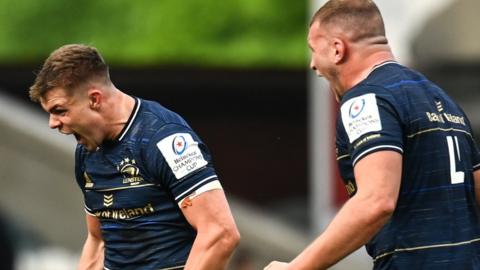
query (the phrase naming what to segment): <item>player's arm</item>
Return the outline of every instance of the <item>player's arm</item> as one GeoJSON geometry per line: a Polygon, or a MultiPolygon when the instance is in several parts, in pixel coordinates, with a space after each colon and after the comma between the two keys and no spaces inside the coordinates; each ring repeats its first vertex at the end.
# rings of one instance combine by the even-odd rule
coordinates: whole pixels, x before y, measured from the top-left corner
{"type": "Polygon", "coordinates": [[[369,241],[383,226],[389,219],[395,209],[400,187],[402,167],[402,155],[393,151],[379,151],[366,156],[357,163],[354,170],[358,193],[349,200],[345,204],[322,234],[289,264],[274,262],[265,268],[269,270],[280,269],[293,269],[297,270],[308,269],[326,269],[334,264],[369,241]]]}
{"type": "Polygon", "coordinates": [[[196,229],[197,235],[185,266],[185,270],[199,270],[206,269],[210,270],[225,269],[227,263],[239,241],[240,236],[229,208],[226,198],[222,189],[215,189],[204,192],[192,199],[188,197],[182,202],[182,210],[189,223],[196,229]]]}
{"type": "Polygon", "coordinates": [[[101,234],[100,223],[97,217],[87,214],[86,213],[87,233],[87,238],[83,247],[78,267],[78,270],[104,270],[104,244],[103,239],[101,234]]]}
{"type": "Polygon", "coordinates": [[[477,203],[480,207],[480,169],[478,169],[474,171],[474,176],[475,194],[477,203]]]}

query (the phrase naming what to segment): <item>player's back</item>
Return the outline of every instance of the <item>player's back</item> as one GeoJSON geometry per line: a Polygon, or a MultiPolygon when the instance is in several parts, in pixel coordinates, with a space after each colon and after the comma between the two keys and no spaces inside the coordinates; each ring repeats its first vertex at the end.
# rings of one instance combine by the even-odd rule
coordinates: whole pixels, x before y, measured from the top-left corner
{"type": "Polygon", "coordinates": [[[374,259],[376,269],[480,269],[480,228],[477,204],[475,200],[473,173],[474,167],[479,165],[478,154],[468,119],[460,108],[437,86],[428,80],[422,75],[400,65],[392,63],[378,68],[372,72],[366,80],[352,90],[349,99],[374,92],[379,108],[382,127],[376,139],[371,135],[371,139],[353,151],[352,157],[353,163],[357,162],[361,154],[376,148],[381,149],[383,144],[401,149],[403,156],[403,167],[400,191],[396,208],[392,218],[384,227],[367,245],[367,250],[374,259]]]}

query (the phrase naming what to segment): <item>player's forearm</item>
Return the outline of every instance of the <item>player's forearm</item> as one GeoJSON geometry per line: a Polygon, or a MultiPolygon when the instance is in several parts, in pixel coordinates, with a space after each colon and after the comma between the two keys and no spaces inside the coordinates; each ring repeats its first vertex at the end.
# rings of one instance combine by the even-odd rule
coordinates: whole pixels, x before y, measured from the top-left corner
{"type": "Polygon", "coordinates": [[[475,192],[476,200],[479,207],[480,205],[480,170],[476,170],[475,172],[474,170],[474,180],[475,192]]]}
{"type": "Polygon", "coordinates": [[[90,236],[88,236],[86,241],[83,247],[82,253],[79,261],[78,270],[104,270],[104,242],[100,239],[90,236]]]}
{"type": "Polygon", "coordinates": [[[376,201],[374,204],[370,199],[365,199],[355,196],[346,203],[323,233],[306,249],[291,262],[289,269],[301,270],[304,269],[326,269],[339,261],[346,256],[359,248],[375,235],[389,219],[394,208],[394,205],[387,201],[376,201]]]}
{"type": "Polygon", "coordinates": [[[227,263],[239,241],[239,234],[236,228],[226,229],[212,229],[210,228],[208,232],[198,232],[198,233],[188,259],[186,265],[185,270],[216,270],[225,269],[227,263]]]}

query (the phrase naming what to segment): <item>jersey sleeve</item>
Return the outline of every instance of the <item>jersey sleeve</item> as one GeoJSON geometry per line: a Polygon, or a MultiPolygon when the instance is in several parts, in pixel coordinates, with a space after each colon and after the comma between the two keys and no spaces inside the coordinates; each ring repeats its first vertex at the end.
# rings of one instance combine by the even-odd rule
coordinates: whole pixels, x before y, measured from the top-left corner
{"type": "MultiPolygon", "coordinates": [[[[480,168],[480,152],[477,141],[475,140],[475,136],[472,130],[471,133],[472,134],[470,142],[471,156],[473,171],[479,170],[480,168]]],[[[470,122],[466,116],[465,117],[466,120],[471,131],[471,126],[470,122]]]]}
{"type": "Polygon", "coordinates": [[[480,154],[477,143],[475,142],[473,142],[474,146],[472,147],[473,151],[472,155],[473,155],[472,159],[473,163],[473,171],[475,171],[480,169],[480,154]]]}
{"type": "Polygon", "coordinates": [[[92,183],[90,177],[86,172],[84,168],[84,164],[85,150],[79,143],[76,147],[75,154],[75,178],[78,185],[84,197],[84,209],[86,213],[90,215],[94,215],[89,207],[87,206],[85,198],[86,188],[93,184],[92,183]]]}
{"type": "Polygon", "coordinates": [[[336,135],[336,158],[339,171],[341,178],[345,185],[347,193],[351,198],[356,192],[356,185],[354,177],[349,149],[348,138],[344,131],[340,115],[337,116],[336,127],[337,132],[336,135]]]}
{"type": "Polygon", "coordinates": [[[81,161],[82,151],[80,145],[77,145],[75,152],[75,178],[78,185],[82,191],[83,193],[83,188],[85,184],[85,181],[82,175],[81,161]]]}
{"type": "Polygon", "coordinates": [[[208,189],[221,188],[220,184],[213,165],[211,155],[207,147],[196,134],[188,127],[176,124],[167,124],[158,131],[151,140],[146,151],[146,162],[148,169],[154,177],[153,181],[168,190],[176,202],[179,203],[185,198],[195,193],[208,189]]]}
{"type": "Polygon", "coordinates": [[[337,132],[345,135],[348,152],[341,155],[349,154],[353,168],[357,164],[359,160],[370,154],[378,151],[387,150],[403,153],[403,139],[402,120],[394,99],[389,93],[381,89],[369,88],[370,91],[361,91],[355,96],[349,98],[342,103],[340,111],[341,122],[337,127],[337,132]]]}

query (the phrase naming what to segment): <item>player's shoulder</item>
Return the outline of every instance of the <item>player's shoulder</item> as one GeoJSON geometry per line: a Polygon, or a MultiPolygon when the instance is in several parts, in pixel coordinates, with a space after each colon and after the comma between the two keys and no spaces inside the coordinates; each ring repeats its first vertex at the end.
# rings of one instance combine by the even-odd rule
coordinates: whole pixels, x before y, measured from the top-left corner
{"type": "Polygon", "coordinates": [[[344,107],[346,103],[349,108],[353,104],[357,105],[361,103],[376,105],[377,103],[389,106],[393,108],[401,107],[409,102],[408,96],[410,93],[403,88],[399,88],[398,86],[420,82],[426,80],[423,75],[415,71],[394,62],[389,62],[374,68],[366,78],[346,92],[339,106],[344,107]]]}
{"type": "Polygon", "coordinates": [[[427,80],[425,76],[419,72],[408,67],[407,67],[395,62],[389,61],[382,64],[376,66],[372,69],[367,77],[363,82],[366,84],[376,85],[388,89],[398,88],[398,86],[407,85],[418,83],[422,83],[427,80]]]}
{"type": "Polygon", "coordinates": [[[159,103],[151,100],[140,99],[141,105],[139,120],[136,124],[136,128],[133,128],[141,132],[142,136],[134,136],[137,140],[141,140],[140,144],[147,144],[160,141],[171,137],[172,141],[180,134],[180,139],[184,138],[187,139],[191,137],[196,138],[196,135],[184,118],[177,113],[170,110],[163,106],[159,103]]]}
{"type": "Polygon", "coordinates": [[[141,103],[140,110],[140,118],[148,121],[148,124],[159,126],[166,125],[164,124],[169,124],[188,125],[181,115],[165,107],[159,103],[155,101],[143,99],[138,99],[141,103]]]}
{"type": "Polygon", "coordinates": [[[348,110],[350,115],[351,113],[353,117],[357,113],[359,113],[365,109],[377,106],[379,102],[386,102],[394,104],[396,98],[393,93],[381,85],[366,81],[358,84],[348,91],[342,98],[340,105],[341,111],[348,110]]]}
{"type": "Polygon", "coordinates": [[[345,104],[346,103],[351,102],[352,99],[357,99],[364,96],[368,96],[375,95],[375,96],[389,94],[382,86],[374,84],[364,83],[360,83],[352,88],[347,92],[345,94],[342,98],[340,104],[341,105],[345,104]]]}
{"type": "Polygon", "coordinates": [[[168,121],[168,116],[174,115],[177,114],[162,105],[158,102],[150,100],[138,98],[138,99],[140,103],[140,116],[143,117],[157,118],[158,120],[167,121],[168,121]]]}
{"type": "Polygon", "coordinates": [[[75,158],[78,162],[79,161],[84,159],[88,152],[85,147],[81,144],[77,144],[75,150],[75,158]]]}
{"type": "Polygon", "coordinates": [[[137,122],[137,129],[141,129],[144,131],[144,135],[153,135],[164,132],[169,132],[169,130],[181,130],[190,129],[189,125],[184,119],[184,118],[177,113],[165,107],[158,102],[144,99],[139,99],[140,104],[139,118],[137,122]]]}

